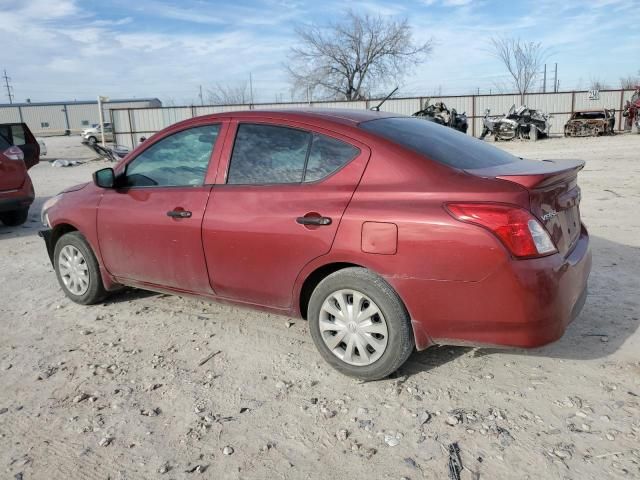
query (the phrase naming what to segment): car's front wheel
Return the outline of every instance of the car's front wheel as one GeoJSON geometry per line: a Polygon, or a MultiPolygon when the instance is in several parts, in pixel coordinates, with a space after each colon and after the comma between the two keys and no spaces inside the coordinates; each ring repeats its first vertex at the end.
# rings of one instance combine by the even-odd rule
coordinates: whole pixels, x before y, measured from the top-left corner
{"type": "Polygon", "coordinates": [[[97,138],[95,136],[91,136],[88,138],[88,142],[91,144],[96,144],[97,142],[97,138]]]}
{"type": "Polygon", "coordinates": [[[64,235],[55,243],[54,260],[54,266],[59,283],[67,297],[77,303],[86,305],[97,303],[104,299],[107,294],[103,284],[97,260],[89,244],[80,232],[74,231],[64,235]]]}
{"type": "Polygon", "coordinates": [[[341,373],[365,380],[376,380],[384,378],[394,372],[406,361],[413,350],[415,344],[409,315],[401,300],[391,286],[380,277],[367,269],[355,267],[341,270],[330,275],[321,281],[314,291],[309,302],[308,316],[312,338],[320,353],[326,361],[341,373]]]}
{"type": "Polygon", "coordinates": [[[7,226],[17,226],[21,225],[25,223],[28,217],[28,208],[21,209],[0,213],[0,220],[7,226]]]}

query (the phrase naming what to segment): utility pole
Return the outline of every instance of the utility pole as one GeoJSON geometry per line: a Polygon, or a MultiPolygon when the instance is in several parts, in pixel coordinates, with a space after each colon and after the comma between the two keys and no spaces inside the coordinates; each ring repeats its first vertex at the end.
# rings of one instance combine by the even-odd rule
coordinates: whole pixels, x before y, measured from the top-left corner
{"type": "Polygon", "coordinates": [[[9,99],[9,103],[12,104],[13,102],[13,96],[14,96],[12,92],[13,87],[9,84],[10,78],[7,74],[6,70],[5,68],[3,77],[2,77],[5,81],[5,86],[7,91],[7,95],[9,99]]]}
{"type": "MultiPolygon", "coordinates": [[[[547,67],[545,62],[544,66],[543,83],[542,93],[546,93],[547,77],[547,67]]],[[[555,86],[555,83],[554,84],[555,86]]]]}
{"type": "Polygon", "coordinates": [[[199,99],[200,97],[201,106],[203,106],[204,105],[203,100],[202,85],[199,85],[199,99]]]}
{"type": "Polygon", "coordinates": [[[98,96],[97,99],[98,105],[99,117],[101,137],[101,143],[102,147],[105,147],[104,128],[103,107],[103,103],[109,101],[109,97],[102,96],[98,96]]]}
{"type": "Polygon", "coordinates": [[[252,78],[252,74],[251,71],[249,75],[250,93],[250,102],[253,106],[254,100],[253,95],[252,78]]]}
{"type": "Polygon", "coordinates": [[[554,83],[554,91],[557,92],[558,90],[558,89],[557,68],[558,65],[556,61],[555,66],[554,83]]]}

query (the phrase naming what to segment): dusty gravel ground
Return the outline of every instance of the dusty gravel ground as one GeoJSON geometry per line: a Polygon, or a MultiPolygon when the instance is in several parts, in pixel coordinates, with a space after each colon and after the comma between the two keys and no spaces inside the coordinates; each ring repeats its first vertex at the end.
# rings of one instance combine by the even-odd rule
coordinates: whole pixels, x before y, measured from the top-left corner
{"type": "MultiPolygon", "coordinates": [[[[588,161],[579,181],[583,190],[582,215],[591,233],[594,261],[588,300],[582,313],[558,343],[532,351],[437,347],[414,354],[393,379],[363,384],[329,370],[316,352],[306,322],[183,298],[132,290],[112,297],[102,306],[82,307],[67,300],[58,286],[41,239],[37,237],[41,202],[65,187],[85,180],[104,163],[92,162],[72,168],[53,168],[45,161],[31,171],[38,197],[26,226],[0,229],[0,479],[109,479],[190,478],[296,479],[300,478],[447,479],[448,443],[459,442],[464,479],[595,479],[640,477],[640,296],[640,135],[591,139],[550,139],[535,143],[517,142],[497,145],[520,155],[539,159],[577,157],[588,161]],[[219,350],[218,354],[200,367],[201,360],[219,350]]],[[[92,154],[74,138],[48,138],[49,158],[88,160],[92,154]]]]}

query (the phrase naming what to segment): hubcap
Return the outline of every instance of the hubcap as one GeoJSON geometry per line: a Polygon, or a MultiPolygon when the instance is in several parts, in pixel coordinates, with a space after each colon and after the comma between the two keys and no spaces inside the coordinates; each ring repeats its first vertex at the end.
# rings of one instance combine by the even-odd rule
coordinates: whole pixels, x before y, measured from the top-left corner
{"type": "Polygon", "coordinates": [[[75,247],[71,245],[65,245],[60,252],[58,260],[58,267],[63,283],[67,290],[76,295],[82,295],[89,289],[89,273],[86,261],[81,252],[75,247]]]}
{"type": "Polygon", "coordinates": [[[331,352],[347,364],[362,366],[370,365],[379,359],[385,351],[388,341],[388,330],[386,321],[380,309],[368,296],[351,289],[344,289],[331,293],[323,302],[320,313],[319,326],[322,339],[331,352]]]}

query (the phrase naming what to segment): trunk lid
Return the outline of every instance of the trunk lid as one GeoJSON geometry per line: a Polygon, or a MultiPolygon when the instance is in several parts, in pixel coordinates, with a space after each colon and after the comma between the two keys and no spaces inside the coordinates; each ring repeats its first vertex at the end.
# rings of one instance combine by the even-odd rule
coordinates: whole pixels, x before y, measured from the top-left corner
{"type": "Polygon", "coordinates": [[[530,210],[548,231],[559,252],[565,255],[571,250],[580,235],[581,227],[579,206],[581,198],[581,193],[577,181],[578,172],[584,167],[584,160],[550,160],[538,161],[524,159],[516,162],[479,169],[465,170],[470,174],[486,178],[495,178],[516,183],[529,191],[530,210]]]}

